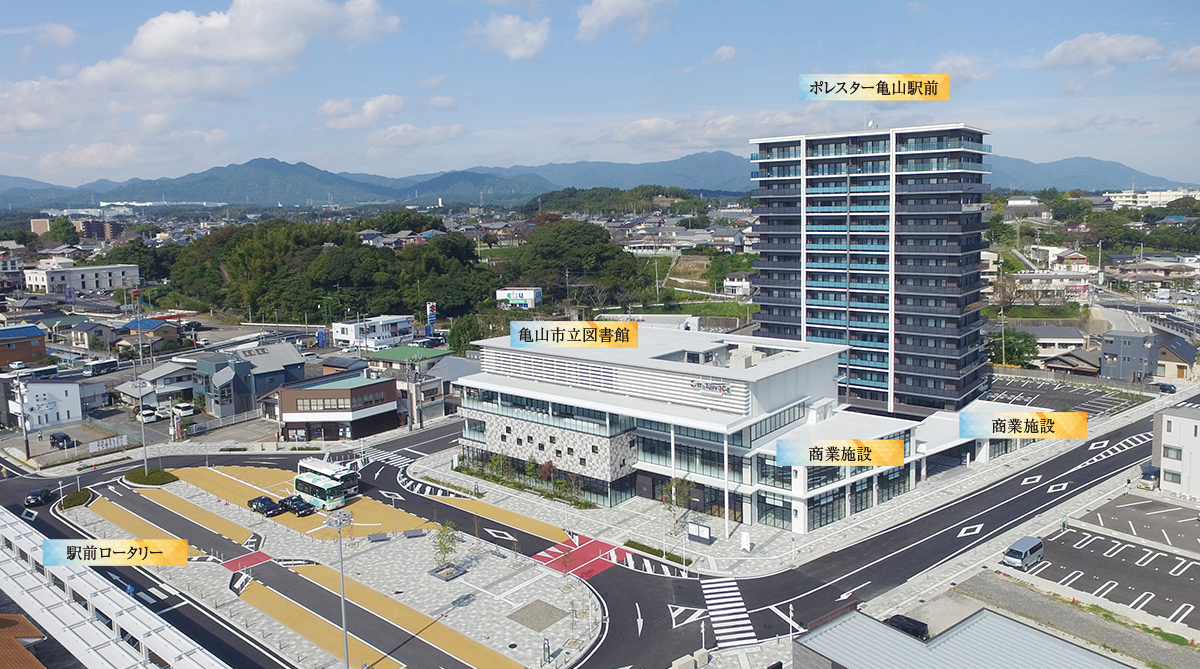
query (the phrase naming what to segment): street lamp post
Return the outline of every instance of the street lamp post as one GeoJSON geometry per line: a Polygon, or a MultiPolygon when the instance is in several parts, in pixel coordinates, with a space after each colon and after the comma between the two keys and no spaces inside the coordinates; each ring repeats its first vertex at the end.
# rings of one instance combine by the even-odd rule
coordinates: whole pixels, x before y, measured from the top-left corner
{"type": "Polygon", "coordinates": [[[142,379],[137,379],[130,383],[132,387],[138,389],[138,414],[137,418],[139,422],[141,430],[141,438],[143,447],[144,463],[144,473],[148,477],[148,447],[146,442],[145,429],[145,422],[141,414],[142,410],[144,393],[140,392],[150,384],[142,379]]]}
{"type": "Polygon", "coordinates": [[[353,517],[350,511],[342,509],[330,513],[326,518],[324,525],[338,531],[339,570],[341,593],[341,614],[345,668],[350,669],[350,662],[348,650],[348,635],[346,623],[345,593],[344,580],[344,564],[342,542],[342,530],[352,524],[353,517]]]}

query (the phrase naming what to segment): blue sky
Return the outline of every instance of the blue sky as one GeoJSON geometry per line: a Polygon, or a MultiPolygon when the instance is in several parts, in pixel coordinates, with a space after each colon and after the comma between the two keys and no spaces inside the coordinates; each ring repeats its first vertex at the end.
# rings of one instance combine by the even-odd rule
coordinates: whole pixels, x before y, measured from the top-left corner
{"type": "Polygon", "coordinates": [[[1081,155],[1122,162],[1151,174],[1200,183],[1200,2],[1170,2],[795,2],[680,0],[159,0],[8,2],[0,19],[0,173],[72,185],[100,178],[175,176],[259,157],[309,163],[323,169],[400,176],[455,169],[584,160],[642,162],[673,159],[697,151],[726,150],[747,156],[749,138],[860,128],[866,115],[881,127],[962,121],[991,131],[995,153],[1041,162],[1081,155]],[[800,103],[797,80],[802,73],[950,73],[950,102],[800,103]]]}

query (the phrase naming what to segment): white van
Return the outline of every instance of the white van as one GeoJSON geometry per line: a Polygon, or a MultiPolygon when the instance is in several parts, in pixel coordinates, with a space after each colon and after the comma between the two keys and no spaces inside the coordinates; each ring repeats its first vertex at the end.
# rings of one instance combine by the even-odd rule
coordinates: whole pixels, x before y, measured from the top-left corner
{"type": "Polygon", "coordinates": [[[1040,539],[1036,537],[1027,536],[1014,543],[1003,555],[1003,564],[1026,571],[1044,558],[1044,547],[1040,539]]]}

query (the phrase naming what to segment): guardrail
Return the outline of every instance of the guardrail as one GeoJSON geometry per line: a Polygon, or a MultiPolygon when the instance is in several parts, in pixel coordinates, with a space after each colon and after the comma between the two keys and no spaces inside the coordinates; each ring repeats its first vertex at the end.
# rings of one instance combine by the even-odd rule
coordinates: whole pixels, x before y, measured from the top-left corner
{"type": "Polygon", "coordinates": [[[245,412],[200,423],[196,423],[188,427],[187,433],[190,435],[195,435],[204,433],[214,429],[247,421],[263,416],[263,410],[260,408],[249,412],[245,412]]]}
{"type": "Polygon", "coordinates": [[[72,566],[45,566],[42,562],[42,542],[46,537],[6,509],[0,508],[0,589],[86,666],[125,669],[156,667],[167,669],[231,669],[228,665],[162,619],[91,568],[72,566]]]}

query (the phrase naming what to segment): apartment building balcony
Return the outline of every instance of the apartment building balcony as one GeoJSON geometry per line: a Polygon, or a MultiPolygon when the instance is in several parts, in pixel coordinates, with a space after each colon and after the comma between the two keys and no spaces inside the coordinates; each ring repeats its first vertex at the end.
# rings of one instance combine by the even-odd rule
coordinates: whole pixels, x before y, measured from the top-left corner
{"type": "MultiPolygon", "coordinates": [[[[802,269],[802,263],[798,261],[773,261],[775,262],[760,259],[752,262],[752,269],[759,270],[763,270],[802,269]]],[[[773,247],[764,247],[764,250],[769,250],[773,247]]],[[[756,244],[756,250],[759,250],[758,246],[756,244]]]]}
{"type": "Polygon", "coordinates": [[[943,225],[911,224],[905,223],[903,219],[897,222],[896,234],[909,234],[932,233],[942,235],[947,235],[971,232],[983,231],[987,230],[988,225],[982,222],[964,225],[955,223],[950,223],[943,225]]]}
{"type": "Polygon", "coordinates": [[[843,185],[841,186],[815,187],[805,188],[805,194],[846,194],[848,189],[843,185]]]}
{"type": "Polygon", "coordinates": [[[863,360],[852,358],[849,361],[849,367],[864,367],[876,369],[887,369],[889,365],[889,362],[885,361],[863,360]]]}
{"type": "Polygon", "coordinates": [[[784,149],[779,149],[772,151],[751,153],[750,158],[752,162],[786,160],[791,160],[798,161],[805,157],[798,146],[784,149]]]}
{"type": "Polygon", "coordinates": [[[791,221],[785,222],[767,221],[765,222],[760,219],[760,224],[755,226],[759,234],[769,237],[776,234],[785,233],[796,233],[804,231],[806,227],[791,221]]]}
{"type": "MultiPolygon", "coordinates": [[[[806,250],[805,244],[799,243],[765,243],[761,242],[753,245],[754,250],[758,252],[798,252],[806,250]]],[[[779,267],[779,265],[772,265],[772,267],[779,267]]]]}
{"type": "Polygon", "coordinates": [[[937,204],[897,204],[896,209],[896,213],[972,213],[985,211],[986,205],[983,203],[941,203],[937,204]]]}
{"type": "Polygon", "coordinates": [[[890,192],[891,188],[889,185],[869,185],[855,186],[851,185],[851,193],[886,193],[890,192]]]}
{"type": "Polygon", "coordinates": [[[897,163],[896,173],[930,172],[935,171],[966,171],[986,173],[991,173],[991,164],[952,160],[942,161],[913,161],[897,163]]]}
{"type": "Polygon", "coordinates": [[[752,213],[762,216],[797,215],[805,213],[804,209],[800,207],[773,207],[769,206],[763,207],[762,206],[752,208],[752,213]]]}
{"type": "Polygon", "coordinates": [[[890,288],[887,283],[880,283],[866,282],[850,281],[850,290],[877,291],[888,291],[890,288]]]}
{"type": "MultiPolygon", "coordinates": [[[[805,304],[812,305],[816,303],[810,300],[806,302],[798,298],[791,298],[765,295],[760,293],[756,298],[755,302],[764,306],[804,306],[805,304]]],[[[829,307],[834,305],[825,305],[829,307]]]]}
{"type": "Polygon", "coordinates": [[[992,152],[991,145],[965,140],[952,140],[943,142],[938,141],[897,143],[896,153],[905,153],[927,151],[966,150],[988,153],[992,152]]]}
{"type": "Polygon", "coordinates": [[[939,388],[933,388],[921,386],[913,386],[902,384],[897,382],[893,389],[895,393],[926,397],[947,398],[956,399],[960,397],[962,392],[957,387],[939,388]]]}
{"type": "Polygon", "coordinates": [[[897,373],[901,373],[957,379],[961,376],[960,371],[957,367],[947,366],[942,368],[923,366],[897,364],[893,370],[897,373]]]}
{"type": "Polygon", "coordinates": [[[780,188],[776,189],[766,188],[751,189],[751,196],[757,198],[784,197],[797,197],[803,194],[804,190],[801,187],[797,186],[792,188],[780,188]]]}
{"type": "Polygon", "coordinates": [[[897,302],[894,307],[896,313],[927,315],[948,315],[957,316],[965,312],[960,307],[945,307],[921,305],[908,305],[897,302]]]}
{"type": "Polygon", "coordinates": [[[894,347],[895,353],[909,353],[937,357],[961,359],[982,347],[982,342],[979,346],[959,347],[932,347],[896,343],[894,347]]]}
{"type": "Polygon", "coordinates": [[[990,184],[982,183],[960,183],[918,184],[897,184],[894,191],[899,194],[914,193],[985,193],[991,190],[990,184]]]}
{"type": "Polygon", "coordinates": [[[794,289],[803,288],[803,282],[798,279],[772,279],[759,276],[760,277],[752,282],[754,286],[772,288],[790,288],[794,289]]]}
{"type": "Polygon", "coordinates": [[[951,275],[955,276],[979,271],[976,266],[967,267],[952,265],[937,266],[935,265],[910,265],[897,262],[895,268],[896,274],[900,275],[915,274],[928,274],[951,275]]]}
{"type": "Polygon", "coordinates": [[[845,281],[815,281],[810,280],[806,281],[806,288],[817,290],[826,289],[845,289],[847,285],[845,281]]]}
{"type": "Polygon", "coordinates": [[[864,379],[851,376],[847,378],[847,383],[852,386],[859,386],[875,388],[887,389],[889,386],[886,381],[879,381],[871,379],[864,379]]]}
{"type": "Polygon", "coordinates": [[[910,334],[929,335],[941,337],[958,338],[982,327],[983,319],[974,324],[966,324],[960,325],[956,324],[940,327],[905,324],[901,319],[897,319],[894,330],[899,334],[910,334]]]}
{"type": "Polygon", "coordinates": [[[902,244],[897,244],[896,249],[898,254],[952,255],[982,250],[986,247],[982,244],[977,244],[968,246],[950,245],[946,245],[938,246],[934,245],[902,244]]]}

